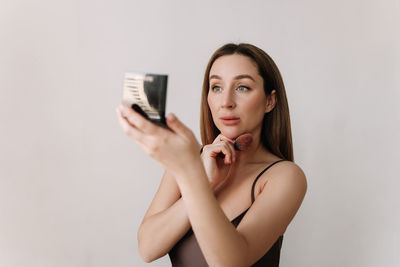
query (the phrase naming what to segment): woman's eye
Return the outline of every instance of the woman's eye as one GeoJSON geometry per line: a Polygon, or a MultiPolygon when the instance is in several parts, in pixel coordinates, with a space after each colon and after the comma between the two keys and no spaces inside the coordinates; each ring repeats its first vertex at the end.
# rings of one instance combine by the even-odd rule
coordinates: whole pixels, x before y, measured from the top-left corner
{"type": "Polygon", "coordinates": [[[250,90],[250,88],[246,86],[239,86],[237,89],[237,90],[242,91],[246,91],[250,90]]]}
{"type": "Polygon", "coordinates": [[[223,89],[219,86],[212,86],[212,91],[217,92],[221,91],[223,89]]]}

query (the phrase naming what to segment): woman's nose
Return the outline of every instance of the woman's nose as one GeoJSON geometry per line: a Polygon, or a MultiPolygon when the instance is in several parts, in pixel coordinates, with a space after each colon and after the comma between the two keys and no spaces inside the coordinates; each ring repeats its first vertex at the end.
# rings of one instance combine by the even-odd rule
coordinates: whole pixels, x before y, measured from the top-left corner
{"type": "Polygon", "coordinates": [[[228,108],[230,109],[235,107],[236,105],[234,99],[233,93],[229,90],[225,90],[222,97],[221,107],[224,108],[228,108]]]}

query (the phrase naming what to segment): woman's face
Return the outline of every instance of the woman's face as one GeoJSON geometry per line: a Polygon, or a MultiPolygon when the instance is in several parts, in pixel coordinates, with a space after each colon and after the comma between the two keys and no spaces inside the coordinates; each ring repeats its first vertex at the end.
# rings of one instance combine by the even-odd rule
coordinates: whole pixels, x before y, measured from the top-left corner
{"type": "Polygon", "coordinates": [[[260,134],[262,125],[263,118],[265,113],[271,111],[267,103],[267,98],[264,92],[262,77],[259,75],[256,63],[249,57],[237,54],[221,56],[214,62],[210,70],[209,79],[210,83],[207,101],[211,111],[214,123],[224,136],[233,139],[244,133],[251,133],[255,136],[260,134]]]}

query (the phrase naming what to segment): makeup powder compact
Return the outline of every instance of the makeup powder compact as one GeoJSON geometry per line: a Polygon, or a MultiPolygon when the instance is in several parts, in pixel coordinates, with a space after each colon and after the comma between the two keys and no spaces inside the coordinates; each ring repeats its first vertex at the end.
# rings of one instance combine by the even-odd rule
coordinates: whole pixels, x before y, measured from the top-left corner
{"type": "Polygon", "coordinates": [[[165,114],[166,96],[168,75],[154,74],[135,72],[128,73],[125,73],[122,103],[130,107],[135,110],[143,116],[158,125],[169,128],[166,126],[165,114]]]}

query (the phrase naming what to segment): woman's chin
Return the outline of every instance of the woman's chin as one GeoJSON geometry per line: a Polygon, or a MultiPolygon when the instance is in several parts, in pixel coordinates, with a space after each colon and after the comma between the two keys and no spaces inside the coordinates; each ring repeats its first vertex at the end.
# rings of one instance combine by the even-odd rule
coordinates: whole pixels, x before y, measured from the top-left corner
{"type": "Polygon", "coordinates": [[[228,138],[232,140],[234,140],[243,133],[236,131],[221,131],[221,134],[228,138]]]}

